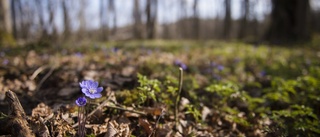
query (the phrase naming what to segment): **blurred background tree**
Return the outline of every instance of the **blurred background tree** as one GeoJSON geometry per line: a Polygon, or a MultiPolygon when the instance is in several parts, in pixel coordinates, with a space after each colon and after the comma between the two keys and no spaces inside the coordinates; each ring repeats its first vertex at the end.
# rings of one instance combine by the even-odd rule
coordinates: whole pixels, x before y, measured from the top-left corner
{"type": "Polygon", "coordinates": [[[267,34],[267,40],[275,42],[292,41],[300,41],[309,40],[311,37],[311,32],[310,9],[309,0],[272,0],[272,5],[271,20],[270,27],[267,34]]]}
{"type": "Polygon", "coordinates": [[[2,0],[0,3],[0,44],[9,44],[13,42],[12,28],[12,24],[10,8],[10,4],[9,0],[2,0]],[[6,43],[3,43],[4,42],[6,43]]]}
{"type": "Polygon", "coordinates": [[[0,5],[0,37],[1,45],[10,45],[14,43],[22,44],[41,41],[47,43],[73,41],[103,41],[141,39],[178,39],[182,40],[186,39],[207,40],[213,39],[234,40],[257,43],[263,42],[278,43],[305,42],[311,40],[312,36],[320,34],[320,1],[316,0],[174,0],[101,0],[97,1],[79,0],[1,0],[0,5]]]}

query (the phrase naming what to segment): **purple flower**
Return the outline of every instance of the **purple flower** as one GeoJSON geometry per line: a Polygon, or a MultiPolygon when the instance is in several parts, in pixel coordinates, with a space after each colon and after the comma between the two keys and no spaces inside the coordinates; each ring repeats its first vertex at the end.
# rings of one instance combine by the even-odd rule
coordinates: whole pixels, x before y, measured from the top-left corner
{"type": "Polygon", "coordinates": [[[112,52],[116,53],[117,51],[118,53],[119,48],[115,47],[113,47],[112,50],[112,52]]]}
{"type": "Polygon", "coordinates": [[[221,71],[224,69],[224,66],[222,65],[218,65],[217,68],[220,72],[221,71]]]}
{"type": "Polygon", "coordinates": [[[87,101],[85,97],[80,97],[75,101],[78,106],[85,106],[87,101]]]}
{"type": "Polygon", "coordinates": [[[104,87],[98,87],[98,82],[90,80],[86,80],[84,81],[83,81],[79,83],[81,88],[82,88],[82,92],[88,97],[92,99],[99,98],[103,95],[99,94],[102,92],[103,88],[104,87]]]}
{"type": "Polygon", "coordinates": [[[182,65],[180,67],[184,70],[188,69],[186,68],[188,67],[184,64],[180,64],[182,65]]]}
{"type": "Polygon", "coordinates": [[[260,77],[261,76],[263,77],[267,75],[267,72],[264,70],[263,69],[260,73],[260,77]]]}
{"type": "Polygon", "coordinates": [[[217,64],[214,62],[210,62],[210,66],[212,67],[216,67],[217,64]]]}
{"type": "Polygon", "coordinates": [[[214,74],[212,75],[215,80],[219,81],[223,78],[221,76],[214,74]]]}
{"type": "Polygon", "coordinates": [[[174,64],[180,67],[184,70],[188,69],[187,68],[186,64],[182,63],[180,60],[176,60],[175,59],[174,64]]]}
{"type": "Polygon", "coordinates": [[[83,55],[81,52],[76,52],[75,55],[76,56],[80,58],[84,56],[83,55]]]}
{"type": "Polygon", "coordinates": [[[234,61],[235,64],[239,63],[241,60],[240,58],[235,58],[234,61]]]}
{"type": "Polygon", "coordinates": [[[3,65],[7,65],[9,62],[9,60],[8,59],[4,59],[2,63],[3,65]]]}

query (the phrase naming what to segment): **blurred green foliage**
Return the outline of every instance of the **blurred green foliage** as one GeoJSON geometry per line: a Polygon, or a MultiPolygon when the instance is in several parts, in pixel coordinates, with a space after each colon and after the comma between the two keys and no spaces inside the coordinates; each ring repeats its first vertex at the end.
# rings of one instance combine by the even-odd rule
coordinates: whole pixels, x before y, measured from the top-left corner
{"type": "MultiPolygon", "coordinates": [[[[290,136],[316,136],[320,134],[319,130],[320,102],[320,63],[317,61],[319,54],[316,49],[300,47],[291,48],[279,47],[274,47],[263,45],[253,46],[240,43],[231,43],[216,42],[198,43],[186,42],[181,44],[174,42],[169,42],[164,44],[161,42],[157,44],[147,42],[146,47],[153,49],[159,48],[161,52],[154,52],[152,54],[142,70],[148,70],[147,75],[153,76],[157,79],[148,79],[144,76],[138,74],[138,80],[141,86],[137,87],[142,102],[149,98],[155,101],[164,102],[168,105],[172,105],[171,101],[175,96],[177,88],[177,74],[176,67],[171,64],[159,62],[157,58],[160,53],[165,51],[168,55],[172,54],[176,58],[180,59],[189,66],[185,73],[183,89],[184,95],[193,103],[187,105],[185,110],[186,114],[190,114],[196,121],[201,123],[201,110],[203,105],[208,106],[218,113],[221,119],[237,124],[245,129],[249,129],[255,127],[260,127],[267,135],[290,136]],[[211,62],[224,66],[224,69],[220,71],[213,67],[211,62]],[[168,87],[168,83],[175,83],[171,85],[168,87]],[[271,121],[265,123],[262,121],[271,121]]],[[[130,52],[141,52],[133,45],[126,47],[130,52]]],[[[131,94],[137,94],[132,91],[131,94]]]]}

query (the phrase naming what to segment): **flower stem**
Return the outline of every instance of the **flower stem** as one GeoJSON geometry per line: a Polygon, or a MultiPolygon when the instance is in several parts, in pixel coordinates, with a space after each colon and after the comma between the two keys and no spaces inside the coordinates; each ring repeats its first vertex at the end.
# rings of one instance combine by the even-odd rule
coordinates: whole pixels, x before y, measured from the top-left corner
{"type": "Polygon", "coordinates": [[[181,96],[181,93],[183,81],[183,70],[180,66],[179,70],[180,74],[179,72],[179,83],[178,92],[176,96],[175,103],[174,120],[175,118],[175,128],[177,129],[179,125],[179,120],[178,115],[179,111],[178,109],[180,108],[178,108],[181,96]]]}
{"type": "Polygon", "coordinates": [[[86,115],[85,106],[80,106],[78,112],[78,126],[79,124],[78,129],[78,136],[80,137],[84,137],[86,132],[85,131],[86,115]]]}

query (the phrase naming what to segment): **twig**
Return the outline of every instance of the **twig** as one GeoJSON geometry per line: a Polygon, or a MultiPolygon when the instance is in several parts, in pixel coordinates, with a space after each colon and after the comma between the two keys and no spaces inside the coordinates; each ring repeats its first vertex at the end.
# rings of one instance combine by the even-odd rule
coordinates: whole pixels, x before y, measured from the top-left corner
{"type": "Polygon", "coordinates": [[[179,87],[177,97],[176,95],[175,106],[174,116],[175,122],[175,128],[177,129],[179,125],[179,120],[178,115],[179,111],[178,109],[180,108],[178,108],[181,96],[182,87],[183,81],[183,70],[180,66],[179,69],[179,87]]]}
{"type": "MultiPolygon", "coordinates": [[[[114,106],[113,106],[106,104],[110,101],[108,100],[106,100],[102,103],[87,115],[87,119],[88,118],[93,115],[96,111],[103,108],[104,107],[115,109],[126,111],[139,114],[142,115],[147,115],[143,112],[134,110],[130,110],[125,108],[114,106]]],[[[72,126],[73,127],[77,127],[78,125],[78,123],[77,123],[72,126]]]]}
{"type": "Polygon", "coordinates": [[[37,87],[36,90],[37,92],[41,87],[42,85],[45,81],[46,80],[48,79],[51,74],[52,74],[55,69],[54,67],[51,67],[48,73],[42,78],[37,87]]]}
{"type": "Polygon", "coordinates": [[[162,108],[162,111],[157,120],[155,124],[152,132],[148,137],[150,137],[155,134],[157,127],[158,124],[160,120],[164,115],[164,111],[162,108]]]}
{"type": "Polygon", "coordinates": [[[92,111],[89,113],[87,117],[89,117],[95,113],[96,111],[102,109],[106,104],[107,106],[108,100],[103,101],[98,107],[97,107],[92,111]]]}
{"type": "Polygon", "coordinates": [[[139,114],[142,115],[148,115],[145,113],[140,111],[132,110],[120,107],[108,105],[104,106],[106,107],[116,109],[124,111],[126,111],[139,114]]]}
{"type": "Polygon", "coordinates": [[[48,67],[46,66],[42,66],[40,67],[36,70],[34,72],[30,77],[31,80],[34,80],[37,76],[39,74],[48,67]]]}

